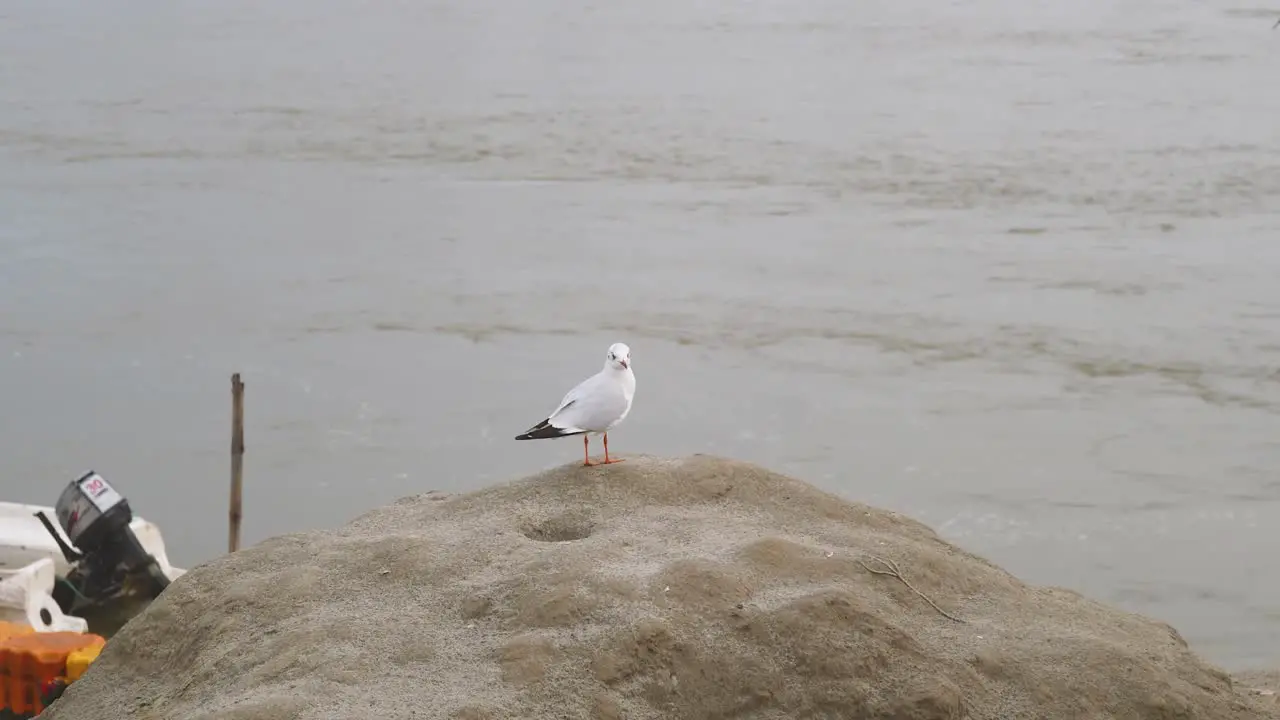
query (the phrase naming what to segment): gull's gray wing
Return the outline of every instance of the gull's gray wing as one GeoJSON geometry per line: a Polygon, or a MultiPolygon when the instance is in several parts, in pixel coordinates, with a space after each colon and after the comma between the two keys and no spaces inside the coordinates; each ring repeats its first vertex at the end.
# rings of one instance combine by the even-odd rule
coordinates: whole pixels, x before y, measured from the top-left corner
{"type": "Polygon", "coordinates": [[[621,387],[602,372],[587,379],[571,390],[562,401],[560,405],[548,418],[548,422],[554,427],[573,432],[602,432],[618,419],[626,411],[626,400],[621,387]]]}

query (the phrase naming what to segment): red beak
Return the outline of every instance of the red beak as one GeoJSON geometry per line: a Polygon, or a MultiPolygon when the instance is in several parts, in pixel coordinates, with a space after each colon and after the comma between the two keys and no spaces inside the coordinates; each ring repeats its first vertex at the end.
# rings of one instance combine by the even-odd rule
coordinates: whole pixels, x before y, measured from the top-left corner
{"type": "Polygon", "coordinates": [[[629,361],[625,359],[623,359],[619,361],[623,368],[626,369],[629,367],[629,361]]]}

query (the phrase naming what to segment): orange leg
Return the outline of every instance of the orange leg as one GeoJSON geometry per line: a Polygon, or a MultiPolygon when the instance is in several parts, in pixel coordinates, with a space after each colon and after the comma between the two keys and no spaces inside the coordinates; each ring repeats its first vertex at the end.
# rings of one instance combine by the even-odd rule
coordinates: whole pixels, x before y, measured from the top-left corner
{"type": "Polygon", "coordinates": [[[603,464],[609,464],[613,463],[622,462],[624,459],[610,459],[608,452],[608,445],[607,432],[603,434],[604,452],[604,458],[603,464]]]}
{"type": "Polygon", "coordinates": [[[590,461],[588,447],[589,437],[585,432],[583,436],[584,448],[584,466],[592,466],[597,464],[590,461]]]}

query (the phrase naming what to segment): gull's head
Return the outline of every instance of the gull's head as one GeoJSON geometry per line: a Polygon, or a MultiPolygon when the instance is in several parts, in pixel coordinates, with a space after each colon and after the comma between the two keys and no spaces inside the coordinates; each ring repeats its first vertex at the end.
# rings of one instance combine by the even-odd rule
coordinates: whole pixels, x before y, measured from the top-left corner
{"type": "Polygon", "coordinates": [[[616,343],[611,345],[608,351],[606,366],[618,370],[624,370],[629,368],[631,363],[631,352],[629,347],[623,343],[616,343]]]}

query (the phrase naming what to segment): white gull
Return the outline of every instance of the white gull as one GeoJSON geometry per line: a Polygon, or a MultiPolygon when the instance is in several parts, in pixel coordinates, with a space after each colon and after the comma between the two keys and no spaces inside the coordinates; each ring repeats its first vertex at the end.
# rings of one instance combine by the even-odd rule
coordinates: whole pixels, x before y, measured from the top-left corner
{"type": "Polygon", "coordinates": [[[597,464],[590,460],[588,444],[590,435],[603,435],[604,453],[603,465],[622,461],[609,458],[607,433],[625,419],[630,412],[637,382],[631,366],[631,350],[625,343],[616,343],[610,346],[605,364],[601,371],[578,384],[565,395],[557,408],[543,420],[515,438],[516,440],[545,439],[582,435],[584,446],[584,466],[597,464]]]}

